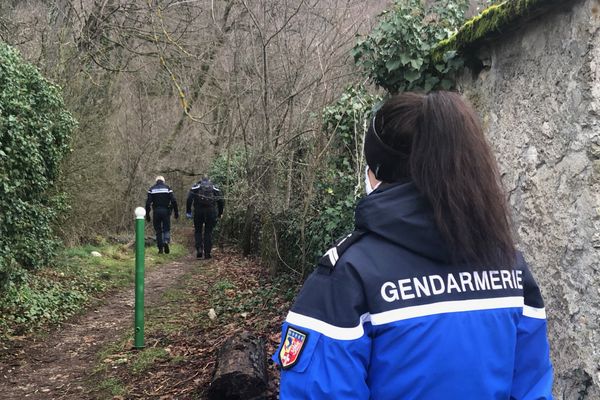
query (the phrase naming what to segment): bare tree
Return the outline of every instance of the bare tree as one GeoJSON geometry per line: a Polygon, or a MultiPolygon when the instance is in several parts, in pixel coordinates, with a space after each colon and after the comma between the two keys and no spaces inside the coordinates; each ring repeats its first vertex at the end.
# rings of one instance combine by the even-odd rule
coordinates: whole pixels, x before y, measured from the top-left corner
{"type": "Polygon", "coordinates": [[[327,141],[320,138],[319,111],[336,97],[346,85],[358,79],[349,54],[356,33],[367,30],[371,22],[365,15],[374,16],[388,1],[330,0],[52,0],[44,2],[27,0],[2,2],[0,6],[0,38],[20,48],[25,57],[39,65],[45,74],[63,87],[67,102],[81,123],[73,143],[74,151],[65,163],[62,185],[72,199],[73,209],[64,227],[77,237],[93,230],[127,227],[131,208],[142,201],[150,176],[157,172],[169,172],[171,179],[184,182],[208,168],[217,153],[231,154],[238,149],[244,150],[246,168],[240,196],[256,203],[257,213],[294,207],[292,193],[298,180],[309,186],[311,177],[309,162],[318,163],[319,159],[306,156],[327,141]],[[88,215],[92,222],[81,223],[82,215],[88,215]]]}

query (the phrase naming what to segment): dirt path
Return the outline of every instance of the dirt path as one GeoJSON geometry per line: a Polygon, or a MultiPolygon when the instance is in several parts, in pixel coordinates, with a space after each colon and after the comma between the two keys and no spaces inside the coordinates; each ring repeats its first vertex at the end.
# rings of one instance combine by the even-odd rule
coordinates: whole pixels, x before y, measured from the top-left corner
{"type": "MultiPolygon", "coordinates": [[[[128,329],[132,329],[133,320],[134,298],[133,287],[111,296],[102,304],[57,329],[46,338],[35,342],[26,342],[14,350],[16,354],[0,364],[0,399],[86,399],[83,381],[97,360],[97,353],[104,345],[117,339],[128,329]]],[[[172,286],[193,267],[195,261],[191,256],[162,266],[147,272],[145,282],[145,302],[150,307],[160,300],[162,292],[172,286]]]]}

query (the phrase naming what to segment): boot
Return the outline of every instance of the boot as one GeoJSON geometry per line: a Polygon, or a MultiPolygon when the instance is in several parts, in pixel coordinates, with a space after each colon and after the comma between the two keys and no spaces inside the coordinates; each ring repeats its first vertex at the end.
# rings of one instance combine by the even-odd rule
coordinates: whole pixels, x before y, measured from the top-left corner
{"type": "Polygon", "coordinates": [[[164,248],[160,247],[158,249],[158,254],[163,254],[163,249],[164,248]]]}
{"type": "Polygon", "coordinates": [[[202,257],[202,251],[199,249],[197,249],[196,257],[197,259],[201,259],[202,257]]]}
{"type": "Polygon", "coordinates": [[[165,243],[164,246],[164,252],[165,254],[169,254],[170,252],[169,244],[167,243],[165,243]]]}

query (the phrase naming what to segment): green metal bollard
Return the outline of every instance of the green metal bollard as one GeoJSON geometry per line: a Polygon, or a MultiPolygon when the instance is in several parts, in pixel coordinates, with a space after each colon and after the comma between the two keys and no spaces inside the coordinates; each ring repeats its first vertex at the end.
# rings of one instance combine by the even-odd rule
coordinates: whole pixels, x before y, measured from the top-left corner
{"type": "Polygon", "coordinates": [[[139,349],[144,348],[144,258],[145,248],[144,225],[144,220],[146,213],[145,208],[139,207],[135,209],[136,222],[135,225],[136,236],[135,253],[135,304],[134,327],[134,348],[139,349]]]}

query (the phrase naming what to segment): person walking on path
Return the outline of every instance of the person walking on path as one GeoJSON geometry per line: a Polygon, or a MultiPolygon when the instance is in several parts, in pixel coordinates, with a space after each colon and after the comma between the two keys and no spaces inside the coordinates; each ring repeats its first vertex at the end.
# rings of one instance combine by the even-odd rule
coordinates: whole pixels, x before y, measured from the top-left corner
{"type": "Polygon", "coordinates": [[[170,252],[169,246],[170,240],[170,215],[173,210],[175,220],[179,218],[178,206],[172,189],[165,184],[165,178],[162,176],[156,176],[156,183],[148,191],[146,206],[146,219],[148,222],[153,221],[153,226],[156,233],[156,240],[159,254],[170,252]],[[153,212],[153,218],[150,217],[151,208],[153,212]]]}
{"type": "Polygon", "coordinates": [[[189,192],[186,204],[186,216],[192,219],[192,204],[193,206],[193,217],[195,236],[195,245],[197,258],[201,258],[210,259],[212,246],[212,234],[218,219],[222,216],[224,208],[224,200],[221,192],[210,180],[206,175],[201,180],[194,184],[189,192]]]}
{"type": "Polygon", "coordinates": [[[497,166],[476,113],[457,93],[433,92],[428,94],[405,93],[389,98],[370,120],[364,143],[367,196],[359,201],[355,211],[355,231],[342,239],[321,258],[314,272],[306,281],[283,325],[281,342],[272,359],[281,367],[280,399],[388,400],[403,399],[438,400],[552,400],[553,369],[550,358],[545,307],[539,288],[522,254],[515,249],[508,207],[497,166]]]}

